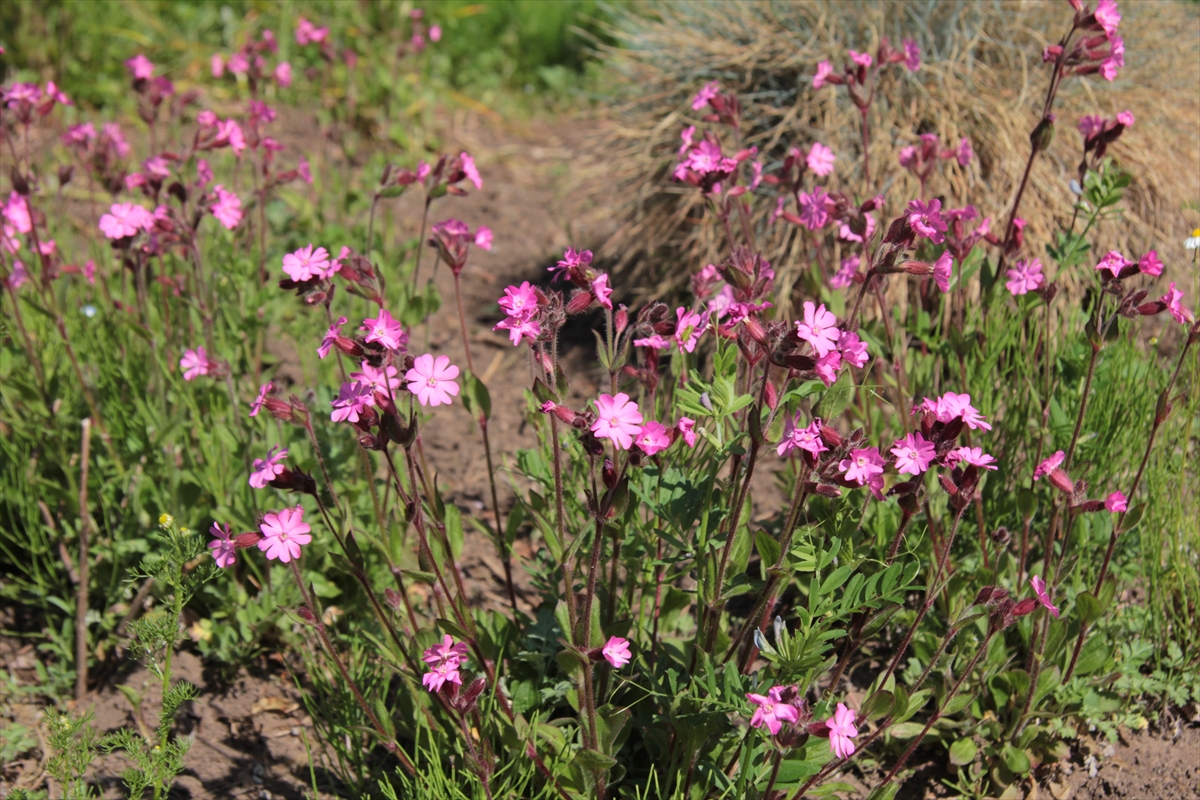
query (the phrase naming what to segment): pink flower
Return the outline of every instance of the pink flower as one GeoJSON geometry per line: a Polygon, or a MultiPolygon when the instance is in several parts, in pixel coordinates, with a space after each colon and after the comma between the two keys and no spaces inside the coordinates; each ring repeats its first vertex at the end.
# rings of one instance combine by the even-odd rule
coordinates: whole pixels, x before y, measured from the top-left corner
{"type": "Polygon", "coordinates": [[[941,201],[935,198],[927,202],[916,200],[911,201],[907,208],[908,221],[913,230],[920,236],[930,239],[934,244],[942,244],[947,226],[940,213],[941,201]]]}
{"type": "Polygon", "coordinates": [[[1123,513],[1127,511],[1127,499],[1121,492],[1117,491],[1110,494],[1105,501],[1105,507],[1109,512],[1116,513],[1123,513]]]}
{"type": "Polygon", "coordinates": [[[307,184],[312,185],[313,183],[313,178],[309,162],[305,159],[301,159],[298,163],[297,170],[299,175],[307,184]]]}
{"type": "Polygon", "coordinates": [[[1128,260],[1119,251],[1109,251],[1098,263],[1095,268],[1096,271],[1102,271],[1106,270],[1110,272],[1113,280],[1117,278],[1125,267],[1131,266],[1133,262],[1128,260]]]}
{"type": "Polygon", "coordinates": [[[0,236],[0,244],[8,253],[13,254],[17,253],[21,247],[21,240],[17,237],[17,233],[16,229],[9,225],[5,224],[0,229],[2,236],[0,236]]]}
{"type": "Polygon", "coordinates": [[[599,438],[609,438],[619,450],[628,450],[632,445],[635,437],[640,433],[643,419],[636,402],[632,402],[626,393],[618,393],[614,396],[602,393],[595,403],[598,416],[590,430],[599,438]]]}
{"type": "Polygon", "coordinates": [[[435,406],[452,403],[452,397],[459,395],[459,385],[453,380],[459,376],[459,368],[451,364],[448,356],[442,355],[435,358],[431,353],[416,357],[413,368],[406,371],[405,380],[409,382],[407,387],[410,392],[414,393],[422,406],[435,406]]]}
{"type": "Polygon", "coordinates": [[[73,103],[59,88],[54,81],[48,81],[46,85],[45,94],[50,101],[58,103],[62,105],[73,105],[73,103]]]}
{"type": "Polygon", "coordinates": [[[694,448],[696,441],[696,434],[694,430],[695,421],[682,415],[676,425],[676,428],[679,434],[689,448],[694,448]]]}
{"type": "Polygon", "coordinates": [[[674,336],[674,340],[680,353],[687,352],[694,352],[696,345],[701,335],[706,329],[707,325],[704,317],[683,307],[679,307],[676,312],[677,316],[677,326],[674,336]]]}
{"type": "Polygon", "coordinates": [[[697,111],[708,105],[712,99],[716,97],[719,92],[720,86],[719,81],[711,81],[704,86],[691,100],[691,109],[697,111]]]}
{"type": "Polygon", "coordinates": [[[694,125],[690,125],[681,131],[681,145],[677,152],[677,156],[682,157],[693,145],[693,137],[696,129],[694,125]]]}
{"type": "Polygon", "coordinates": [[[625,638],[613,636],[606,642],[601,651],[603,656],[613,668],[619,669],[629,663],[632,658],[629,641],[625,638]]]}
{"type": "Polygon", "coordinates": [[[957,160],[960,166],[965,167],[970,163],[974,155],[970,140],[964,136],[960,141],[959,145],[955,152],[957,160]]]}
{"type": "Polygon", "coordinates": [[[785,702],[782,697],[782,687],[775,686],[769,689],[767,696],[751,693],[746,694],[747,699],[757,707],[753,713],[750,722],[750,726],[757,729],[765,726],[773,737],[781,731],[784,722],[793,724],[797,723],[799,718],[798,709],[790,704],[785,702]]]}
{"type": "Polygon", "coordinates": [[[185,350],[184,354],[180,361],[180,367],[184,370],[183,377],[186,382],[210,373],[214,366],[208,359],[205,347],[198,347],[193,350],[185,350]]]}
{"type": "Polygon", "coordinates": [[[425,688],[432,693],[440,692],[446,683],[461,685],[462,679],[457,665],[452,666],[446,662],[434,667],[422,676],[422,683],[425,688]]]}
{"type": "Polygon", "coordinates": [[[330,402],[332,407],[331,420],[335,422],[345,421],[356,423],[364,413],[367,407],[376,405],[373,387],[357,381],[342,383],[339,392],[339,397],[330,402]]]}
{"type": "Polygon", "coordinates": [[[532,317],[524,318],[514,316],[507,318],[494,326],[493,330],[507,330],[511,343],[515,346],[519,346],[524,337],[531,342],[535,341],[541,332],[540,323],[532,317]]]}
{"type": "Polygon", "coordinates": [[[228,524],[222,526],[214,521],[210,527],[210,533],[216,538],[208,544],[208,549],[213,550],[211,554],[218,567],[227,568],[233,565],[236,561],[236,543],[231,537],[231,533],[228,524]]]}
{"type": "Polygon", "coordinates": [[[820,357],[836,349],[841,332],[836,326],[837,322],[836,317],[824,307],[824,303],[817,307],[811,301],[806,301],[803,306],[804,310],[804,320],[796,322],[798,336],[808,342],[820,357]]]}
{"type": "Polygon", "coordinates": [[[1164,265],[1158,256],[1156,250],[1151,250],[1142,256],[1139,262],[1139,269],[1145,274],[1153,276],[1161,276],[1164,265]]]}
{"type": "Polygon", "coordinates": [[[949,251],[944,251],[933,266],[933,274],[935,282],[941,292],[947,292],[949,289],[949,281],[952,275],[953,265],[953,258],[949,251]]]}
{"type": "Polygon", "coordinates": [[[1037,597],[1038,602],[1048,610],[1055,618],[1059,618],[1060,614],[1059,609],[1051,603],[1047,590],[1047,586],[1042,578],[1038,576],[1032,576],[1029,582],[1037,597]]]}
{"type": "Polygon", "coordinates": [[[896,466],[899,473],[904,474],[919,475],[926,471],[936,455],[936,448],[924,438],[920,431],[896,441],[890,452],[896,457],[896,466]]]}
{"type": "MultiPolygon", "coordinates": [[[[391,351],[405,351],[409,340],[408,334],[403,331],[398,321],[393,318],[387,310],[381,308],[375,318],[364,319],[363,324],[359,329],[368,331],[364,341],[369,343],[376,342],[391,351]]],[[[454,374],[457,375],[457,367],[454,374]]]]}
{"type": "Polygon", "coordinates": [[[292,82],[292,70],[289,62],[284,61],[279,63],[275,68],[274,72],[274,76],[278,84],[282,87],[286,88],[291,86],[292,82]]]}
{"type": "Polygon", "coordinates": [[[283,269],[291,279],[297,282],[305,282],[319,278],[322,272],[329,267],[329,253],[324,247],[315,247],[311,243],[306,246],[282,257],[283,269]]]}
{"type": "Polygon", "coordinates": [[[556,266],[548,268],[550,272],[555,273],[555,279],[561,278],[568,279],[573,270],[590,265],[593,259],[592,250],[577,251],[572,248],[568,248],[565,253],[563,259],[558,261],[556,266]]]}
{"type": "Polygon", "coordinates": [[[269,393],[273,388],[273,382],[269,381],[262,385],[256,398],[251,405],[250,417],[255,417],[260,412],[269,393]]]}
{"type": "Polygon", "coordinates": [[[258,542],[258,547],[266,553],[266,557],[270,560],[279,559],[283,564],[300,557],[301,546],[311,543],[310,526],[303,521],[303,508],[298,505],[294,508],[287,508],[280,511],[266,513],[260,526],[260,530],[264,538],[258,542]]]}
{"type": "Polygon", "coordinates": [[[1114,33],[1109,36],[1111,47],[1109,56],[1102,62],[1100,71],[1102,76],[1110,82],[1114,80],[1120,68],[1124,67],[1124,46],[1122,37],[1114,33]]]}
{"type": "Polygon", "coordinates": [[[858,732],[854,724],[856,717],[856,712],[848,708],[842,703],[838,703],[833,717],[825,722],[828,729],[831,749],[836,758],[848,758],[855,752],[856,748],[852,739],[857,736],[858,732]]]}
{"type": "Polygon", "coordinates": [[[936,416],[938,421],[945,423],[961,417],[965,425],[972,430],[978,429],[991,430],[992,426],[986,422],[980,412],[970,404],[970,394],[957,394],[953,392],[947,392],[936,401],[936,416]]]}
{"type": "Polygon", "coordinates": [[[340,335],[340,329],[348,321],[346,317],[341,316],[334,325],[329,326],[326,334],[317,350],[320,359],[324,359],[329,353],[331,349],[340,335]]]}
{"type": "Polygon", "coordinates": [[[46,256],[54,255],[57,251],[57,245],[55,240],[51,239],[40,242],[38,246],[38,251],[41,255],[46,256]]]}
{"type": "Polygon", "coordinates": [[[239,158],[241,154],[245,149],[246,144],[243,132],[239,124],[233,118],[217,122],[216,136],[213,141],[213,147],[230,147],[239,158]]]}
{"type": "Polygon", "coordinates": [[[429,39],[434,42],[439,42],[442,36],[442,28],[438,25],[435,24],[430,26],[429,31],[429,39]]]}
{"type": "Polygon", "coordinates": [[[480,226],[476,232],[474,238],[474,244],[478,247],[490,251],[493,243],[493,234],[490,228],[486,226],[480,226]]]}
{"type": "Polygon", "coordinates": [[[223,185],[219,184],[214,187],[214,191],[217,196],[217,202],[211,207],[211,211],[221,224],[229,230],[233,230],[240,222],[243,216],[240,199],[235,193],[225,190],[223,185]]]}
{"type": "Polygon", "coordinates": [[[634,340],[633,344],[637,347],[645,347],[660,350],[668,348],[671,344],[670,340],[658,334],[653,334],[651,336],[634,340]]]}
{"type": "Polygon", "coordinates": [[[826,60],[821,62],[817,65],[816,73],[812,81],[812,88],[819,89],[824,86],[829,75],[833,74],[833,68],[830,62],[826,60]]]}
{"type": "Polygon", "coordinates": [[[112,204],[109,214],[102,215],[99,222],[99,228],[107,238],[115,240],[133,236],[143,230],[147,230],[155,223],[151,211],[140,205],[131,203],[112,204]]]}
{"type": "Polygon", "coordinates": [[[124,158],[130,153],[131,148],[124,137],[119,125],[115,122],[111,123],[105,123],[102,127],[103,135],[109,140],[116,151],[119,157],[124,158]]]}
{"type": "Polygon", "coordinates": [[[853,50],[849,50],[849,55],[854,63],[862,67],[869,67],[873,64],[873,59],[871,55],[867,53],[859,53],[853,50]]]}
{"type": "Polygon", "coordinates": [[[1126,110],[1117,114],[1116,118],[1118,123],[1127,128],[1132,126],[1135,122],[1135,116],[1130,110],[1126,110]]]}
{"type": "Polygon", "coordinates": [[[820,187],[815,187],[811,195],[807,193],[800,193],[798,200],[800,212],[799,217],[802,224],[810,230],[818,230],[828,222],[829,216],[826,201],[828,194],[820,187]]]}
{"type": "Polygon", "coordinates": [[[88,283],[94,285],[95,281],[96,264],[91,258],[82,266],[83,273],[88,283]]]}
{"type": "Polygon", "coordinates": [[[859,486],[869,483],[875,476],[881,476],[884,470],[884,460],[875,447],[856,449],[851,451],[850,458],[844,460],[839,463],[839,468],[844,474],[846,480],[859,486]]]}
{"type": "Polygon", "coordinates": [[[648,456],[652,456],[668,447],[670,443],[666,428],[661,422],[651,421],[644,424],[639,430],[635,438],[635,444],[648,456]]]}
{"type": "Polygon", "coordinates": [[[801,449],[815,456],[828,450],[820,437],[820,422],[814,419],[808,427],[800,427],[800,415],[798,411],[794,417],[786,417],[783,435],[777,447],[778,456],[785,457],[793,450],[801,449]]]}
{"type": "Polygon", "coordinates": [[[328,36],[330,30],[326,27],[316,27],[304,17],[300,17],[297,23],[297,27],[295,35],[296,42],[302,46],[310,44],[318,44],[324,41],[328,36]]]}
{"type": "Polygon", "coordinates": [[[469,650],[468,645],[464,642],[455,643],[453,638],[449,635],[444,635],[443,641],[423,651],[422,661],[434,668],[445,665],[455,667],[461,665],[467,658],[469,650]]]}
{"type": "Polygon", "coordinates": [[[197,162],[197,178],[198,182],[201,187],[205,186],[212,181],[214,177],[208,162],[206,159],[199,159],[197,162]]]}
{"type": "Polygon", "coordinates": [[[216,53],[211,56],[210,65],[211,74],[213,78],[220,78],[224,75],[225,69],[225,61],[221,54],[216,53]]]}
{"type": "Polygon", "coordinates": [[[232,54],[228,62],[228,68],[230,72],[236,75],[242,75],[247,73],[250,65],[246,56],[240,52],[232,54]]]}
{"type": "Polygon", "coordinates": [[[1183,292],[1176,289],[1176,284],[1173,280],[1169,285],[1168,293],[1159,300],[1166,304],[1168,310],[1176,321],[1181,324],[1187,324],[1194,321],[1192,311],[1182,305],[1183,292]]]}
{"type": "Polygon", "coordinates": [[[611,298],[612,291],[608,286],[609,274],[603,273],[592,282],[591,287],[592,292],[599,304],[603,307],[610,310],[613,308],[611,298]]]}
{"type": "Polygon", "coordinates": [[[482,188],[482,179],[474,160],[467,152],[463,151],[459,156],[461,163],[463,172],[469,181],[475,186],[477,190],[482,188]]]}
{"type": "Polygon", "coordinates": [[[1023,295],[1038,288],[1044,283],[1045,277],[1042,272],[1043,266],[1039,259],[1035,258],[1028,261],[1019,261],[1015,264],[1015,268],[1005,271],[1008,278],[1005,285],[1012,295],[1016,296],[1023,295]]]}
{"type": "Polygon", "coordinates": [[[983,453],[981,448],[963,446],[949,452],[946,457],[948,463],[955,463],[962,462],[975,467],[987,470],[996,470],[995,460],[991,455],[983,453]]]}
{"type": "Polygon", "coordinates": [[[867,363],[867,344],[859,339],[855,332],[848,331],[842,331],[837,342],[837,347],[842,359],[860,369],[867,363]]]}
{"type": "Polygon", "coordinates": [[[1104,130],[1106,122],[1104,118],[1098,115],[1085,115],[1078,121],[1078,128],[1086,141],[1088,139],[1104,130]]]}
{"type": "Polygon", "coordinates": [[[507,316],[526,319],[536,312],[538,305],[538,297],[536,292],[528,281],[524,281],[519,287],[511,285],[505,289],[505,296],[498,299],[498,304],[507,316]]]}
{"type": "Polygon", "coordinates": [[[6,285],[13,289],[17,289],[30,279],[28,271],[22,261],[18,260],[14,260],[12,273],[5,279],[6,285]]]}
{"type": "Polygon", "coordinates": [[[903,40],[904,53],[905,55],[904,62],[907,69],[912,72],[919,71],[921,64],[921,56],[919,46],[915,40],[909,38],[903,40]]]}
{"type": "Polygon", "coordinates": [[[837,379],[837,373],[841,366],[842,360],[840,352],[833,350],[821,356],[817,359],[814,369],[817,375],[827,386],[831,386],[837,379]]]}
{"type": "Polygon", "coordinates": [[[124,63],[126,67],[135,80],[147,80],[153,77],[154,66],[143,54],[139,54],[134,57],[125,61],[124,63]]]}
{"type": "Polygon", "coordinates": [[[249,480],[250,487],[260,489],[265,488],[273,480],[284,472],[286,468],[282,463],[288,454],[287,448],[280,449],[276,446],[271,448],[268,452],[266,459],[254,459],[252,470],[249,480]]]}
{"type": "Polygon", "coordinates": [[[1104,30],[1105,34],[1111,38],[1116,32],[1121,21],[1121,16],[1118,10],[1116,0],[1099,0],[1094,15],[1096,22],[1104,30]]]}
{"type": "Polygon", "coordinates": [[[841,266],[837,273],[830,279],[830,284],[831,288],[838,289],[846,288],[852,284],[854,275],[856,274],[861,261],[860,256],[854,255],[841,261],[841,266]]]}
{"type": "Polygon", "coordinates": [[[834,169],[835,156],[832,150],[819,142],[815,142],[812,146],[806,158],[806,163],[809,169],[813,171],[816,175],[824,177],[830,174],[834,169]]]}
{"type": "Polygon", "coordinates": [[[85,145],[95,139],[97,135],[94,124],[90,122],[69,127],[67,133],[63,135],[62,139],[65,144],[85,145]]]}
{"type": "Polygon", "coordinates": [[[350,373],[349,378],[387,396],[391,390],[398,389],[401,384],[396,367],[389,364],[378,368],[373,366],[367,361],[361,361],[361,371],[350,373]]]}
{"type": "Polygon", "coordinates": [[[1058,469],[1065,459],[1065,452],[1060,450],[1042,461],[1036,468],[1034,472],[1033,479],[1036,481],[1058,469]]]}

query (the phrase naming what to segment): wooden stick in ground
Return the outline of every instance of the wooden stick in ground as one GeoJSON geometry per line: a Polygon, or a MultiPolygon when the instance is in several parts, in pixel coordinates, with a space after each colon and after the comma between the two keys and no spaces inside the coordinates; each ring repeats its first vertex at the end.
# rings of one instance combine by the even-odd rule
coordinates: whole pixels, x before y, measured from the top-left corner
{"type": "Polygon", "coordinates": [[[88,561],[89,535],[89,521],[87,507],[88,475],[90,448],[90,438],[91,420],[86,418],[82,420],[81,471],[79,498],[79,545],[76,626],[76,657],[77,675],[75,696],[77,702],[81,702],[87,690],[88,667],[87,626],[89,567],[88,561]]]}

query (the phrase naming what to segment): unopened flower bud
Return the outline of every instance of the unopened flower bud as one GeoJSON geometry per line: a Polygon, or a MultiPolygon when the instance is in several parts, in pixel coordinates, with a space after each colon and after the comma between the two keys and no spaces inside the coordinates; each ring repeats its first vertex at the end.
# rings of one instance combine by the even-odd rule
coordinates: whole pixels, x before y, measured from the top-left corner
{"type": "Polygon", "coordinates": [[[779,396],[778,395],[778,391],[773,382],[767,381],[765,385],[765,391],[764,395],[765,402],[768,408],[773,411],[777,408],[779,396]]]}
{"type": "Polygon", "coordinates": [[[593,296],[591,292],[586,290],[577,290],[572,295],[566,307],[566,314],[580,314],[587,310],[593,300],[593,296]]]}
{"type": "Polygon", "coordinates": [[[1006,527],[1002,526],[992,532],[991,537],[993,543],[1005,548],[1011,541],[1011,533],[1006,527]]]}
{"type": "Polygon", "coordinates": [[[389,587],[384,590],[385,603],[394,611],[398,611],[402,607],[403,599],[399,593],[389,587]]]}
{"type": "Polygon", "coordinates": [[[814,487],[815,492],[824,496],[835,498],[841,496],[841,490],[835,486],[824,484],[816,484],[814,487]]]}
{"type": "Polygon", "coordinates": [[[627,308],[622,304],[614,316],[614,327],[616,335],[620,336],[628,326],[629,316],[627,308]]]}
{"type": "Polygon", "coordinates": [[[617,482],[618,478],[617,472],[615,467],[611,460],[605,459],[602,470],[602,478],[607,489],[613,489],[617,482]]]}
{"type": "Polygon", "coordinates": [[[831,449],[835,449],[839,447],[843,444],[843,437],[834,429],[821,423],[818,418],[819,435],[824,444],[831,449]]]}
{"type": "Polygon", "coordinates": [[[1032,132],[1030,136],[1031,143],[1035,152],[1043,152],[1048,148],[1053,140],[1055,115],[1049,112],[1039,123],[1032,132]]]}
{"type": "Polygon", "coordinates": [[[314,625],[316,624],[316,618],[312,611],[306,606],[302,606],[297,611],[298,616],[308,623],[314,625]]]}
{"type": "Polygon", "coordinates": [[[1074,493],[1074,486],[1066,472],[1059,467],[1052,470],[1047,477],[1051,484],[1063,492],[1069,495],[1074,493]]]}
{"type": "Polygon", "coordinates": [[[263,537],[260,532],[254,531],[240,533],[234,540],[235,547],[239,549],[244,549],[256,546],[263,537]]]}

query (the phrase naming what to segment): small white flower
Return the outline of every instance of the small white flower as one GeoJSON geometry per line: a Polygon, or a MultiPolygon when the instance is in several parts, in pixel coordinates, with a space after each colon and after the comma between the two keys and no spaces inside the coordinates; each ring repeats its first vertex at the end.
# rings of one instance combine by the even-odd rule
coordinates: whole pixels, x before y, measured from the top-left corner
{"type": "Polygon", "coordinates": [[[1185,240],[1184,247],[1188,250],[1195,250],[1200,249],[1200,228],[1194,229],[1191,236],[1185,240]]]}

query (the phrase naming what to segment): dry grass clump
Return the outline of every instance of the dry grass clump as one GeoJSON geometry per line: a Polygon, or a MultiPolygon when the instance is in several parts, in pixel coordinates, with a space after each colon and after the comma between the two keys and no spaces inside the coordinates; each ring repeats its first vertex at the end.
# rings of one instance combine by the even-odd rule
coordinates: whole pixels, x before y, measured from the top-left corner
{"type": "MultiPolygon", "coordinates": [[[[701,212],[697,190],[670,181],[680,129],[689,124],[707,127],[686,101],[706,80],[719,79],[726,90],[736,89],[746,107],[743,142],[760,147],[768,172],[778,166],[788,146],[821,141],[839,154],[835,173],[824,184],[860,197],[882,191],[892,199],[883,223],[899,212],[899,203],[918,194],[919,183],[898,164],[898,151],[926,132],[938,132],[946,146],[968,136],[978,157],[966,168],[944,161],[928,190],[953,207],[973,202],[983,215],[1003,221],[1029,154],[1029,133],[1038,120],[1051,70],[1040,61],[1041,48],[1058,40],[1070,24],[1071,8],[1064,2],[839,0],[835,2],[653,3],[618,19],[615,30],[621,46],[607,51],[608,62],[621,81],[601,148],[600,168],[588,183],[610,212],[617,204],[618,228],[603,248],[649,297],[668,291],[684,273],[721,257],[722,240],[701,212]],[[897,65],[884,71],[871,116],[871,187],[863,186],[858,113],[842,88],[811,89],[815,63],[828,57],[839,69],[848,48],[874,52],[881,38],[915,37],[922,46],[924,67],[912,76],[897,65]]],[[[1070,218],[1072,197],[1066,187],[1079,162],[1082,139],[1075,126],[1083,114],[1133,111],[1138,121],[1109,152],[1135,176],[1124,205],[1127,224],[1105,224],[1099,232],[1100,248],[1117,247],[1139,254],[1153,246],[1179,278],[1186,266],[1183,240],[1200,220],[1200,7],[1180,2],[1126,2],[1121,5],[1127,64],[1114,84],[1095,77],[1068,79],[1059,93],[1057,139],[1037,161],[1021,208],[1031,242],[1047,242],[1070,218]]],[[[759,202],[757,222],[771,260],[786,267],[801,255],[792,225],[766,225],[771,202],[759,202]]]]}

